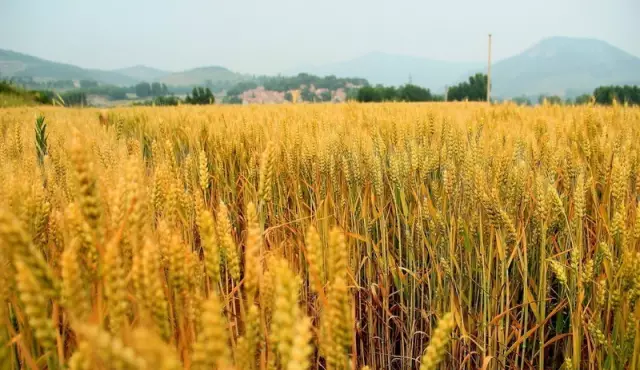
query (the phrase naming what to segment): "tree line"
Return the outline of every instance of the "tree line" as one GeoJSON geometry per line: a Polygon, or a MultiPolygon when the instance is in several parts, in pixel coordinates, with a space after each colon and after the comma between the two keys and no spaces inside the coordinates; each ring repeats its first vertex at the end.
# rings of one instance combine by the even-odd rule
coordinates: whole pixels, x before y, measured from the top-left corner
{"type": "Polygon", "coordinates": [[[168,88],[166,84],[157,82],[150,83],[146,82],[141,82],[136,84],[134,90],[136,95],[140,98],[164,96],[169,94],[168,88]]]}
{"type": "MultiPolygon", "coordinates": [[[[409,84],[398,87],[378,85],[374,86],[365,86],[359,89],[352,98],[358,101],[365,102],[405,101],[409,102],[432,101],[486,101],[488,79],[486,74],[478,73],[469,77],[468,81],[464,81],[448,88],[444,95],[433,94],[427,89],[409,84]]],[[[546,103],[560,105],[579,105],[594,102],[601,105],[611,105],[614,101],[631,105],[640,105],[640,86],[623,85],[625,86],[613,85],[609,86],[601,86],[595,89],[592,94],[584,94],[573,97],[563,98],[557,95],[521,96],[508,99],[520,105],[532,105],[536,103],[541,104],[546,103]]]]}
{"type": "Polygon", "coordinates": [[[609,86],[602,86],[595,89],[593,95],[596,103],[608,105],[613,104],[613,100],[619,103],[626,103],[630,105],[640,105],[640,86],[629,86],[631,85],[617,86],[611,85],[609,86]]]}
{"type": "Polygon", "coordinates": [[[321,89],[336,90],[340,88],[345,88],[351,85],[356,86],[365,86],[369,85],[368,80],[361,78],[339,78],[333,75],[321,77],[315,75],[304,73],[299,73],[298,75],[289,77],[281,76],[264,78],[263,85],[266,90],[284,92],[300,88],[300,86],[309,86],[313,85],[317,89],[321,89]]]}
{"type": "Polygon", "coordinates": [[[187,94],[186,98],[183,100],[173,95],[165,96],[158,96],[151,100],[137,103],[133,105],[142,106],[176,106],[182,104],[202,105],[215,104],[215,98],[210,88],[206,87],[193,87],[191,93],[192,94],[187,94]]]}
{"type": "MultiPolygon", "coordinates": [[[[428,89],[411,84],[406,84],[398,87],[379,85],[371,86],[366,79],[354,78],[338,78],[334,76],[320,77],[304,73],[289,77],[260,77],[237,83],[227,90],[223,103],[236,104],[243,102],[239,97],[243,92],[256,88],[261,85],[267,90],[285,92],[285,99],[291,101],[292,97],[289,91],[298,89],[303,85],[299,100],[311,102],[331,101],[331,92],[345,87],[348,99],[364,102],[403,101],[409,102],[442,101],[486,101],[486,93],[488,80],[486,74],[478,73],[459,83],[448,88],[444,95],[434,94],[428,89]],[[318,95],[310,89],[311,85],[319,89],[324,88],[330,90],[318,95]]],[[[0,81],[4,85],[5,92],[9,90],[8,86],[17,87],[27,92],[37,103],[49,104],[57,97],[62,98],[69,105],[87,105],[87,95],[98,95],[105,96],[112,100],[127,100],[129,94],[135,93],[138,98],[154,98],[148,103],[157,105],[198,104],[209,104],[215,102],[210,80],[203,87],[172,87],[170,92],[167,84],[156,82],[141,82],[131,87],[122,87],[110,85],[102,85],[92,80],[81,80],[77,82],[66,80],[41,82],[29,77],[18,77],[0,81]],[[177,88],[183,93],[187,93],[187,97],[183,100],[170,95],[177,88]],[[52,89],[63,89],[57,94],[52,89]]],[[[592,94],[585,94],[565,99],[556,95],[523,96],[515,97],[509,100],[521,105],[541,104],[545,101],[551,104],[586,104],[592,101],[602,105],[610,105],[615,101],[632,105],[640,105],[640,87],[628,85],[611,85],[597,87],[592,94]]]]}
{"type": "Polygon", "coordinates": [[[442,95],[433,95],[430,90],[413,84],[407,84],[397,88],[393,86],[385,86],[381,85],[371,86],[366,86],[359,89],[356,94],[355,99],[360,102],[390,102],[395,101],[416,102],[439,101],[445,100],[442,95]]]}
{"type": "MultiPolygon", "coordinates": [[[[308,90],[312,85],[317,89],[326,89],[334,91],[340,88],[348,88],[351,86],[368,86],[369,82],[365,79],[361,78],[341,78],[331,75],[322,77],[306,73],[300,73],[295,76],[277,76],[273,77],[263,76],[257,77],[251,80],[243,81],[237,83],[226,91],[226,96],[238,96],[247,91],[263,86],[265,90],[281,92],[285,92],[298,89],[304,85],[308,90]]],[[[314,101],[315,97],[308,95],[309,101],[314,101]]],[[[309,89],[308,94],[314,94],[309,89]]]]}
{"type": "Polygon", "coordinates": [[[479,73],[472,76],[468,80],[448,88],[444,95],[437,94],[433,94],[429,89],[411,84],[406,84],[399,87],[379,85],[373,86],[366,86],[359,88],[355,96],[355,100],[362,102],[375,102],[394,101],[417,102],[442,101],[486,101],[487,79],[486,75],[479,73]]]}

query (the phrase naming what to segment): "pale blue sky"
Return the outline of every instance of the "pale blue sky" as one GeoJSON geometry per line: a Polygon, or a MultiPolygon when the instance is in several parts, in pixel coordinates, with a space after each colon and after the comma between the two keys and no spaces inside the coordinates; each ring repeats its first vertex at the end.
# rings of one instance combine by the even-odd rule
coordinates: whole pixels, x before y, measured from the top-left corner
{"type": "Polygon", "coordinates": [[[0,47],[85,67],[109,69],[141,64],[169,70],[177,70],[208,65],[221,65],[237,71],[249,73],[276,73],[296,66],[345,60],[373,51],[378,51],[457,61],[485,61],[487,52],[486,37],[490,31],[494,36],[494,57],[498,59],[510,56],[549,36],[570,36],[599,38],[640,57],[640,0],[500,0],[486,1],[468,0],[414,1],[404,0],[319,0],[315,1],[255,0],[196,1],[184,0],[123,1],[59,0],[0,0],[0,47]]]}

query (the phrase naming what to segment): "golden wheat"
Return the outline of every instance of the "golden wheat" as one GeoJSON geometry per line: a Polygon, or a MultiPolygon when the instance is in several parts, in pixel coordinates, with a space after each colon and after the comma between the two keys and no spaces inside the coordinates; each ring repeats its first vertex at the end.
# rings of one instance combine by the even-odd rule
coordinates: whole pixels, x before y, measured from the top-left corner
{"type": "Polygon", "coordinates": [[[466,103],[434,104],[351,104],[230,107],[117,108],[100,114],[93,109],[17,108],[0,111],[0,369],[212,369],[375,369],[496,368],[638,369],[640,363],[640,109],[626,106],[528,107],[466,103]],[[35,113],[45,114],[49,134],[46,152],[32,137],[35,113]]]}

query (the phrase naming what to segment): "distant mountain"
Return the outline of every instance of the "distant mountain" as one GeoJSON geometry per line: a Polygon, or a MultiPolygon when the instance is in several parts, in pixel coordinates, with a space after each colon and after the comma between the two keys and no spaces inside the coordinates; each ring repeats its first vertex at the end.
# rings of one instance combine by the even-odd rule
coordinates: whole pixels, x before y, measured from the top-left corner
{"type": "Polygon", "coordinates": [[[81,79],[93,80],[107,84],[120,85],[128,85],[135,84],[137,80],[125,75],[116,72],[93,69],[86,69],[68,64],[54,62],[24,54],[7,50],[0,49],[0,77],[32,77],[36,80],[83,80],[81,79]]]}
{"type": "Polygon", "coordinates": [[[581,91],[592,92],[597,86],[613,84],[640,84],[640,59],[603,41],[592,39],[561,37],[553,37],[541,41],[518,55],[499,61],[492,66],[492,87],[493,95],[497,96],[510,97],[520,95],[551,94],[564,95],[569,92],[581,91]]]}
{"type": "Polygon", "coordinates": [[[366,78],[371,84],[399,85],[407,83],[410,79],[413,84],[423,86],[439,92],[444,90],[445,85],[450,85],[472,70],[480,67],[483,63],[475,62],[449,62],[411,56],[390,54],[379,52],[372,52],[350,60],[322,65],[301,67],[285,72],[285,74],[295,74],[299,72],[306,72],[317,75],[335,75],[339,77],[357,77],[366,78]]]}
{"type": "MultiPolygon", "coordinates": [[[[543,40],[519,54],[496,62],[492,65],[492,95],[505,98],[526,95],[551,94],[574,96],[583,92],[592,92],[597,86],[615,84],[640,84],[640,59],[603,41],[591,39],[560,37],[554,37],[543,40]]],[[[172,86],[204,85],[209,81],[226,89],[241,81],[254,79],[250,76],[234,72],[226,68],[217,66],[203,67],[172,73],[141,65],[112,71],[86,69],[72,65],[54,62],[24,54],[0,49],[0,77],[32,77],[36,80],[76,80],[87,79],[114,85],[132,85],[140,81],[152,82],[157,81],[172,86]]],[[[374,52],[350,60],[322,65],[300,67],[283,73],[287,75],[296,75],[301,72],[322,76],[333,75],[340,77],[359,77],[367,79],[371,84],[400,85],[409,82],[429,88],[434,92],[441,93],[446,85],[450,86],[465,80],[475,72],[485,72],[485,62],[448,62],[410,56],[374,52]]]]}
{"type": "Polygon", "coordinates": [[[143,81],[154,81],[161,78],[166,76],[172,73],[172,72],[165,71],[150,67],[142,65],[137,65],[135,66],[119,69],[112,71],[122,75],[127,76],[133,79],[143,81]]]}
{"type": "Polygon", "coordinates": [[[141,65],[111,71],[92,69],[87,69],[72,65],[54,62],[12,51],[0,49],[0,77],[31,77],[36,81],[59,80],[94,80],[106,84],[125,86],[133,85],[141,81],[152,82],[156,81],[165,83],[172,86],[181,86],[202,85],[209,81],[213,83],[220,82],[231,84],[251,78],[248,76],[233,72],[223,67],[214,66],[197,68],[173,73],[141,65]]]}
{"type": "Polygon", "coordinates": [[[204,84],[209,80],[214,83],[217,82],[229,82],[229,83],[242,81],[248,79],[249,76],[233,72],[226,68],[217,66],[212,66],[208,67],[201,67],[188,70],[181,72],[172,73],[157,79],[157,81],[168,85],[179,86],[186,86],[204,84]]]}
{"type": "MultiPolygon", "coordinates": [[[[640,59],[603,41],[591,39],[562,37],[554,37],[543,40],[519,54],[494,63],[492,67],[492,95],[500,97],[547,94],[570,95],[593,91],[597,86],[613,84],[640,84],[640,59]]],[[[445,85],[453,85],[465,80],[471,75],[477,72],[486,73],[485,63],[477,62],[455,62],[439,61],[416,57],[375,52],[347,61],[322,65],[300,67],[287,72],[291,74],[303,71],[319,75],[333,74],[340,77],[364,77],[374,84],[399,85],[407,83],[410,76],[413,83],[429,88],[436,92],[442,92],[445,85]]]]}

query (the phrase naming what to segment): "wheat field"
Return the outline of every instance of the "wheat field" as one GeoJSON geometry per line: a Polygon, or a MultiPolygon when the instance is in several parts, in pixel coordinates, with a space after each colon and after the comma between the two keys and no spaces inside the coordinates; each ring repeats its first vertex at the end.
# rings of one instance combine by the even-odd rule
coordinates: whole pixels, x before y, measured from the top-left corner
{"type": "Polygon", "coordinates": [[[640,369],[640,108],[584,106],[580,107],[493,105],[471,103],[437,104],[351,104],[226,107],[120,108],[107,111],[36,107],[0,109],[0,370],[18,369],[514,369],[640,369]]]}

